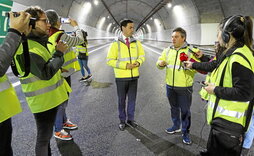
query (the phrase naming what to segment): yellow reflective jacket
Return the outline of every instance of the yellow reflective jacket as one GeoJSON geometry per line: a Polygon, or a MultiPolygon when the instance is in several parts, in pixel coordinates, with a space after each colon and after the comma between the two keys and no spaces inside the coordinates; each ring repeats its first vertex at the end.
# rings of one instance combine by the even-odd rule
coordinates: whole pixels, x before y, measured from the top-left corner
{"type": "Polygon", "coordinates": [[[145,60],[145,55],[144,50],[140,42],[136,40],[133,38],[131,38],[130,43],[130,48],[126,45],[122,38],[118,38],[118,40],[113,42],[110,47],[108,52],[107,59],[107,64],[110,66],[114,68],[115,78],[138,78],[139,76],[139,67],[138,67],[131,69],[126,69],[127,62],[132,64],[136,62],[136,61],[139,62],[140,66],[142,65],[145,60]]]}
{"type": "Polygon", "coordinates": [[[1,98],[0,107],[0,123],[19,113],[22,111],[20,103],[15,91],[8,79],[6,75],[2,76],[4,77],[0,77],[0,100],[1,98]]]}
{"type": "Polygon", "coordinates": [[[194,60],[197,62],[201,62],[192,54],[199,51],[199,49],[194,47],[189,47],[186,42],[178,51],[173,48],[174,47],[169,47],[163,50],[163,51],[156,64],[157,68],[159,69],[163,69],[166,67],[160,67],[159,64],[161,61],[165,61],[167,63],[166,70],[166,84],[170,86],[181,87],[189,87],[193,85],[193,78],[196,72],[197,71],[188,69],[186,70],[183,66],[182,62],[180,60],[180,55],[181,53],[185,53],[189,58],[194,60]]]}
{"type": "MultiPolygon", "coordinates": [[[[250,50],[245,44],[243,47],[239,48],[236,49],[230,57],[226,57],[219,66],[218,68],[211,73],[210,81],[216,85],[214,86],[219,86],[224,68],[225,68],[225,74],[223,80],[223,86],[221,87],[227,87],[231,88],[233,87],[232,72],[232,65],[235,61],[236,62],[240,64],[254,72],[254,58],[251,51],[250,50]],[[249,61],[245,60],[241,55],[235,54],[236,52],[240,53],[246,57],[249,61]]],[[[242,124],[240,125],[245,126],[246,120],[246,111],[248,107],[249,103],[249,101],[233,101],[222,99],[220,99],[216,110],[214,118],[219,117],[235,123],[242,124]]],[[[213,109],[215,105],[216,98],[216,94],[209,94],[208,106],[207,111],[207,120],[208,124],[210,124],[212,120],[213,109]]]]}

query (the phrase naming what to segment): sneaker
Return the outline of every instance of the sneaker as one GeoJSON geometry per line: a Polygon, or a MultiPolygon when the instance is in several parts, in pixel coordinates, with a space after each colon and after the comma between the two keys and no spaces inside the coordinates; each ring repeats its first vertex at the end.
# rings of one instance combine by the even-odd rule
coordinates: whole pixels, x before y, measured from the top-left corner
{"type": "Polygon", "coordinates": [[[181,129],[179,128],[175,128],[173,125],[173,127],[166,129],[165,132],[169,134],[172,134],[181,132],[181,129]]]}
{"type": "Polygon", "coordinates": [[[83,77],[80,79],[79,78],[80,83],[82,81],[85,81],[85,78],[83,77]]]}
{"type": "Polygon", "coordinates": [[[128,124],[132,127],[135,128],[139,125],[134,121],[132,120],[128,120],[127,123],[128,124]]]}
{"type": "Polygon", "coordinates": [[[62,140],[72,140],[72,136],[64,130],[63,129],[59,132],[55,132],[54,135],[54,137],[62,140]]]}
{"type": "Polygon", "coordinates": [[[185,134],[182,134],[183,143],[189,145],[191,144],[191,141],[188,133],[183,133],[185,134]]]}
{"type": "Polygon", "coordinates": [[[84,78],[84,81],[87,81],[91,79],[92,77],[92,75],[88,75],[88,76],[84,78]]]}
{"type": "Polygon", "coordinates": [[[77,125],[72,123],[68,118],[67,121],[63,124],[63,128],[66,129],[68,129],[73,130],[78,128],[78,126],[77,125]]]}

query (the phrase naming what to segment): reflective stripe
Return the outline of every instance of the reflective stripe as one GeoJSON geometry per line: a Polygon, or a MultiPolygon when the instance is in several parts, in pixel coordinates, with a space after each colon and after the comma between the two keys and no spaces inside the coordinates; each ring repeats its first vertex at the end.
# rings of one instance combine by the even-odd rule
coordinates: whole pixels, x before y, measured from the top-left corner
{"type": "MultiPolygon", "coordinates": [[[[245,112],[240,112],[227,110],[222,107],[218,105],[217,108],[216,112],[220,113],[220,114],[232,117],[239,118],[244,117],[245,116],[245,112]]],[[[209,102],[209,106],[213,109],[215,105],[216,104],[210,101],[209,102]]]]}
{"type": "Polygon", "coordinates": [[[78,60],[76,59],[78,58],[74,58],[74,59],[68,61],[63,64],[63,67],[68,65],[78,60]]]}
{"type": "Polygon", "coordinates": [[[107,63],[108,62],[112,60],[116,60],[114,59],[107,59],[107,63]]]}
{"type": "Polygon", "coordinates": [[[52,85],[38,90],[30,92],[24,92],[25,96],[28,97],[36,96],[42,94],[49,92],[55,89],[61,85],[63,84],[64,80],[63,78],[56,83],[52,85]]]}
{"type": "Polygon", "coordinates": [[[120,42],[118,41],[117,40],[118,44],[118,59],[122,57],[121,56],[120,50],[121,50],[120,46],[120,42]]]}
{"type": "Polygon", "coordinates": [[[8,79],[5,81],[0,83],[0,92],[1,92],[7,89],[11,88],[11,85],[8,79]]]}
{"type": "Polygon", "coordinates": [[[120,68],[120,61],[117,61],[116,63],[116,67],[119,68],[120,68]]]}
{"type": "Polygon", "coordinates": [[[139,57],[139,51],[137,42],[136,40],[136,45],[137,57],[139,57]]]}
{"type": "Polygon", "coordinates": [[[20,79],[21,84],[26,84],[34,82],[40,80],[38,77],[29,77],[31,78],[24,79],[20,79]]]}
{"type": "Polygon", "coordinates": [[[183,69],[182,66],[177,65],[173,66],[175,65],[168,65],[165,67],[174,69],[175,66],[175,69],[183,69]]]}
{"type": "Polygon", "coordinates": [[[140,55],[139,58],[144,57],[146,56],[144,55],[140,55]]]}
{"type": "Polygon", "coordinates": [[[119,58],[118,61],[130,61],[130,59],[133,60],[139,59],[136,57],[129,57],[127,58],[119,58]]]}

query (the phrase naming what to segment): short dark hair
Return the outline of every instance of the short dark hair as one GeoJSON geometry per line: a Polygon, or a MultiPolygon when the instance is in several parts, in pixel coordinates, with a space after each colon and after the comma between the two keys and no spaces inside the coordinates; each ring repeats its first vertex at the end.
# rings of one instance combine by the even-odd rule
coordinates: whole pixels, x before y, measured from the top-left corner
{"type": "Polygon", "coordinates": [[[126,27],[128,23],[133,23],[133,21],[128,19],[123,19],[125,20],[120,21],[120,27],[122,32],[122,26],[126,27]]]}
{"type": "Polygon", "coordinates": [[[173,32],[178,32],[182,35],[180,36],[185,38],[185,42],[186,40],[187,35],[186,32],[183,28],[179,27],[178,27],[174,29],[173,32]]]}
{"type": "Polygon", "coordinates": [[[32,18],[34,18],[39,19],[41,15],[45,13],[44,10],[43,10],[38,6],[31,6],[29,7],[24,11],[30,14],[32,18]]]}
{"type": "Polygon", "coordinates": [[[47,10],[45,11],[48,18],[49,22],[51,25],[51,27],[55,27],[57,24],[58,19],[59,21],[59,16],[55,10],[49,9],[51,10],[47,10]]]}

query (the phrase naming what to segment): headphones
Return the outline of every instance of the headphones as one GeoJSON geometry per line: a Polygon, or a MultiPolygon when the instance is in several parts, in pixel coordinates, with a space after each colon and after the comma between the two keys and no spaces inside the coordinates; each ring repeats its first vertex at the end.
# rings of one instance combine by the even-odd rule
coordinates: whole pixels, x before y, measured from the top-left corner
{"type": "MultiPolygon", "coordinates": [[[[228,30],[227,30],[229,26],[235,19],[243,17],[244,16],[239,15],[235,15],[235,16],[230,17],[225,23],[222,30],[222,40],[226,43],[228,43],[230,39],[230,34],[228,30]]],[[[234,31],[238,28],[235,28],[230,32],[234,33],[234,31]]]]}

